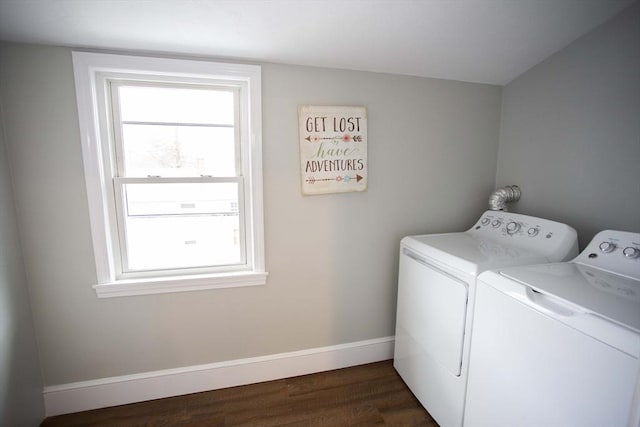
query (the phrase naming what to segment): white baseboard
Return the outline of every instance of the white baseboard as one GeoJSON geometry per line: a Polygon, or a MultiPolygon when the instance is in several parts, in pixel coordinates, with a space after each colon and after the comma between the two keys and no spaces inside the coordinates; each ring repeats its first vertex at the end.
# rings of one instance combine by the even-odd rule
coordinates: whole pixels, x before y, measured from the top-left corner
{"type": "Polygon", "coordinates": [[[345,344],[229,361],[130,375],[45,387],[44,391],[45,415],[51,416],[174,396],[279,379],[393,359],[394,336],[345,344]]]}

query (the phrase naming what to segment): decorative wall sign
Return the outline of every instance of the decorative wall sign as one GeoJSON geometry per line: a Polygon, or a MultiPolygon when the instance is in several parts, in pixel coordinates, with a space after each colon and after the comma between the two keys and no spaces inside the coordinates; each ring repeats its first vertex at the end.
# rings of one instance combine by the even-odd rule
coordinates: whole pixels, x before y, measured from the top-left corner
{"type": "Polygon", "coordinates": [[[303,194],[308,195],[360,191],[365,191],[367,187],[367,119],[365,107],[340,106],[300,106],[299,111],[299,125],[302,183],[303,194]]]}

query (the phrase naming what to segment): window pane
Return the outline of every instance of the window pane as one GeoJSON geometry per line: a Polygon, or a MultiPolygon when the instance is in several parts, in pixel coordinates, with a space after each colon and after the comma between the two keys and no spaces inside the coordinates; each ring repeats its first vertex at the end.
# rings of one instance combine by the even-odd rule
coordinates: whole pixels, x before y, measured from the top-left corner
{"type": "Polygon", "coordinates": [[[126,204],[128,216],[202,214],[225,215],[234,215],[238,213],[238,183],[171,183],[125,184],[126,204]]]}
{"type": "Polygon", "coordinates": [[[123,128],[123,149],[125,172],[125,176],[132,177],[145,177],[150,176],[179,177],[207,175],[218,176],[235,176],[235,144],[233,128],[226,128],[183,126],[168,126],[125,124],[123,128]]]}
{"type": "Polygon", "coordinates": [[[125,218],[127,234],[128,265],[130,271],[185,268],[238,264],[242,262],[240,239],[240,218],[238,212],[238,183],[199,183],[173,184],[124,184],[128,214],[125,218]]]}
{"type": "Polygon", "coordinates": [[[183,123],[188,123],[234,125],[234,92],[208,89],[168,88],[136,86],[121,86],[119,89],[121,117],[123,121],[183,123]]]}

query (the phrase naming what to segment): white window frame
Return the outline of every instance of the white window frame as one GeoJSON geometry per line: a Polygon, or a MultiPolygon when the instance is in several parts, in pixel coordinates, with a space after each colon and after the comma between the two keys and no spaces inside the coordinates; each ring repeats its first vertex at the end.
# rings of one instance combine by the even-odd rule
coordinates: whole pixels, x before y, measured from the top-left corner
{"type": "Polygon", "coordinates": [[[267,274],[264,261],[264,236],[262,180],[261,119],[261,68],[255,65],[222,63],[192,60],[144,57],[84,52],[72,52],[85,176],[97,277],[97,283],[93,285],[99,297],[123,296],[258,285],[265,285],[267,274]],[[110,109],[109,82],[120,79],[169,83],[220,84],[239,88],[240,116],[240,175],[238,182],[243,185],[240,192],[243,197],[240,204],[244,207],[245,263],[237,268],[199,274],[160,275],[153,277],[137,277],[122,274],[119,251],[115,196],[116,180],[131,180],[136,178],[117,178],[115,154],[110,109]]]}
{"type": "MultiPolygon", "coordinates": [[[[113,123],[109,127],[112,132],[111,139],[111,148],[114,152],[116,167],[112,169],[114,174],[113,183],[115,198],[115,213],[117,224],[119,247],[120,254],[116,251],[114,258],[116,265],[116,279],[122,279],[144,277],[159,277],[238,270],[247,268],[240,267],[236,264],[225,266],[220,266],[154,270],[150,271],[138,271],[130,269],[128,263],[128,246],[122,242],[127,242],[127,227],[124,185],[128,184],[199,183],[235,183],[238,187],[238,202],[240,250],[240,264],[246,265],[247,261],[246,251],[247,247],[246,236],[246,230],[244,190],[242,148],[242,135],[246,133],[242,128],[243,121],[240,112],[242,105],[241,93],[246,87],[229,86],[228,82],[212,81],[206,85],[189,82],[173,83],[166,83],[163,76],[159,80],[155,75],[143,81],[108,78],[105,82],[109,97],[108,105],[113,123]],[[235,158],[234,163],[235,175],[226,177],[211,176],[187,177],[131,177],[126,174],[123,131],[122,125],[126,123],[122,120],[119,102],[119,87],[136,86],[158,88],[184,88],[227,91],[234,95],[235,114],[233,125],[225,125],[234,129],[235,158]]],[[[184,126],[184,123],[172,123],[176,126],[184,126]]]]}

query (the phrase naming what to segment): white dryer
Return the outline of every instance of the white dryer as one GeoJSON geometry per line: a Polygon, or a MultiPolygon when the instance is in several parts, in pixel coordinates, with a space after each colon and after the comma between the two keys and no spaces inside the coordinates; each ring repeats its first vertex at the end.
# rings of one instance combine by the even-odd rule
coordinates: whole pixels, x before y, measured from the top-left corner
{"type": "Polygon", "coordinates": [[[482,273],[478,279],[474,327],[471,348],[468,388],[464,425],[470,427],[604,427],[636,427],[640,426],[640,294],[640,234],[607,230],[598,234],[581,254],[571,262],[508,268],[482,273]]]}
{"type": "Polygon", "coordinates": [[[486,211],[472,228],[464,232],[404,237],[401,242],[395,344],[394,367],[417,398],[441,427],[461,427],[464,407],[476,277],[484,270],[506,266],[562,261],[573,258],[577,253],[577,236],[575,230],[567,225],[543,219],[501,211],[486,211]]]}

